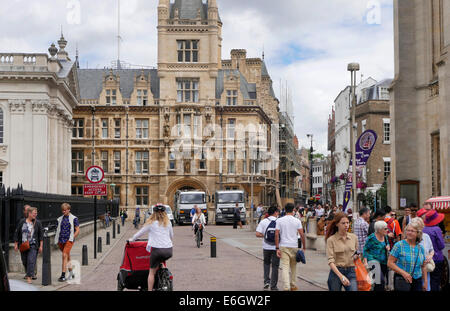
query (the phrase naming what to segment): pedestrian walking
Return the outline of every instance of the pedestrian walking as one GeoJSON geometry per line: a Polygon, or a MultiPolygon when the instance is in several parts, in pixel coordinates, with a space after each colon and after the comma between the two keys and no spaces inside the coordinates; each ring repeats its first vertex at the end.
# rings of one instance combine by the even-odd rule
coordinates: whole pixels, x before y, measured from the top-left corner
{"type": "Polygon", "coordinates": [[[445,217],[445,215],[439,213],[435,210],[432,210],[427,213],[424,221],[425,225],[423,232],[429,235],[433,245],[434,253],[433,259],[435,264],[435,269],[430,275],[430,283],[431,291],[440,291],[440,287],[443,274],[444,266],[446,259],[441,251],[445,248],[445,242],[443,238],[443,233],[439,226],[445,217]]]}
{"type": "Polygon", "coordinates": [[[388,271],[387,264],[388,256],[390,249],[389,243],[387,239],[387,234],[388,230],[386,222],[381,220],[376,222],[374,226],[375,232],[368,236],[367,240],[365,242],[363,250],[363,256],[365,265],[371,267],[375,268],[375,273],[379,272],[379,277],[376,276],[373,291],[384,291],[387,283],[387,277],[388,271]]]}
{"type": "Polygon", "coordinates": [[[391,207],[387,205],[384,209],[386,213],[385,221],[388,225],[388,241],[389,239],[391,249],[393,248],[394,244],[400,240],[401,240],[402,231],[399,223],[397,219],[396,218],[396,213],[392,211],[391,207]]]}
{"type": "Polygon", "coordinates": [[[123,225],[124,227],[125,221],[128,216],[125,210],[123,209],[121,212],[122,227],[123,225]]]}
{"type": "Polygon", "coordinates": [[[256,230],[256,236],[263,239],[263,249],[264,265],[263,263],[264,271],[264,290],[268,290],[277,291],[278,276],[278,272],[280,263],[280,259],[277,255],[275,241],[276,222],[279,214],[278,210],[276,206],[271,206],[268,210],[269,217],[262,220],[259,224],[256,230]],[[271,267],[272,269],[271,274],[270,271],[271,267]]]}
{"type": "Polygon", "coordinates": [[[375,229],[374,227],[376,222],[379,221],[384,221],[385,217],[386,217],[386,213],[384,209],[380,208],[381,209],[377,209],[372,217],[372,219],[369,225],[368,234],[369,235],[375,233],[375,229]]]}
{"type": "Polygon", "coordinates": [[[325,238],[326,242],[326,250],[330,271],[328,279],[328,287],[330,291],[341,291],[343,286],[346,291],[357,291],[357,282],[356,278],[355,265],[354,261],[359,258],[358,253],[358,242],[355,234],[348,232],[350,225],[349,219],[346,213],[339,212],[337,213],[327,229],[327,234],[325,238]]]}
{"type": "Polygon", "coordinates": [[[234,209],[234,223],[233,228],[236,229],[237,229],[237,225],[241,226],[240,227],[241,230],[242,228],[242,224],[240,214],[241,214],[240,211],[239,205],[237,202],[236,205],[234,209]]]}
{"type": "Polygon", "coordinates": [[[37,209],[33,207],[27,207],[26,211],[27,213],[27,217],[21,220],[16,228],[14,236],[14,247],[15,251],[20,251],[21,255],[21,259],[26,272],[25,276],[27,283],[32,284],[32,279],[36,279],[35,270],[38,253],[42,253],[43,247],[43,228],[41,222],[37,218],[37,209]]]}
{"type": "Polygon", "coordinates": [[[135,212],[135,218],[133,222],[135,226],[136,230],[137,229],[140,223],[140,208],[138,207],[136,207],[135,212]]]}
{"type": "Polygon", "coordinates": [[[298,290],[296,283],[296,268],[297,264],[296,257],[298,250],[297,234],[300,234],[304,253],[306,250],[305,245],[305,237],[301,221],[297,219],[293,216],[294,205],[292,203],[288,203],[285,207],[286,215],[277,220],[276,224],[275,241],[277,255],[281,260],[281,264],[283,280],[283,289],[286,291],[294,291],[298,290]]]}
{"type": "Polygon", "coordinates": [[[425,260],[427,275],[428,284],[427,291],[431,291],[431,276],[430,272],[435,269],[435,264],[433,260],[434,252],[433,244],[431,239],[429,235],[427,233],[423,232],[424,227],[425,227],[424,221],[420,217],[416,217],[411,219],[409,223],[413,223],[419,227],[420,228],[418,229],[422,231],[422,240],[420,243],[424,249],[426,258],[425,260]]]}
{"type": "Polygon", "coordinates": [[[80,231],[78,218],[71,213],[71,206],[67,203],[61,204],[62,216],[58,218],[58,224],[56,233],[55,238],[55,242],[59,247],[62,253],[62,271],[61,276],[58,280],[59,282],[63,282],[71,279],[75,277],[72,268],[70,254],[72,248],[76,238],[79,234],[80,231]],[[68,277],[66,279],[66,269],[68,269],[69,273],[68,277]]]}
{"type": "Polygon", "coordinates": [[[356,235],[358,239],[358,253],[362,254],[366,240],[368,236],[369,223],[370,217],[370,210],[365,207],[360,209],[359,214],[359,218],[356,219],[354,223],[354,232],[356,235]]]}
{"type": "Polygon", "coordinates": [[[263,215],[264,209],[261,203],[257,206],[256,213],[256,214],[258,218],[258,224],[260,223],[262,215],[263,215]]]}
{"type": "Polygon", "coordinates": [[[388,267],[395,272],[394,277],[394,291],[426,291],[428,286],[427,274],[425,267],[425,261],[426,257],[424,248],[419,244],[422,239],[422,232],[416,223],[410,223],[405,229],[405,233],[406,239],[400,241],[395,244],[390,254],[388,261],[388,267]]]}

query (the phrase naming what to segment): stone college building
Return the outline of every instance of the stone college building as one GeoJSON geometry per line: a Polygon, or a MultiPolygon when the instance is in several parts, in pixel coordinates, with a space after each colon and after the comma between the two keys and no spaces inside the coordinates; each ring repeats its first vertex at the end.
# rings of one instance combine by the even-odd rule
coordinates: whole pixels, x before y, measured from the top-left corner
{"type": "Polygon", "coordinates": [[[107,184],[113,184],[114,197],[120,200],[120,206],[132,210],[137,206],[145,208],[159,202],[173,206],[176,191],[193,189],[205,191],[210,197],[217,190],[235,189],[244,190],[250,203],[252,170],[254,173],[254,203],[271,204],[279,198],[278,187],[278,101],[273,91],[272,82],[263,58],[247,58],[246,50],[231,50],[231,59],[222,60],[222,25],[216,0],[176,0],[173,4],[168,0],[160,0],[158,7],[158,69],[124,69],[119,65],[113,69],[78,69],[80,104],[74,110],[74,123],[72,143],[72,195],[82,195],[82,186],[85,182],[84,171],[93,164],[101,166],[105,170],[107,184]]]}

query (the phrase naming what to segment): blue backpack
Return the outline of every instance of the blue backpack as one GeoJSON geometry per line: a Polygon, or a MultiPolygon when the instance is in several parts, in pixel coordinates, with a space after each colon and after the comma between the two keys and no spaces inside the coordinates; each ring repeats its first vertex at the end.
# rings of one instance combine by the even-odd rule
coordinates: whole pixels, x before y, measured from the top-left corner
{"type": "Polygon", "coordinates": [[[276,224],[276,220],[272,220],[267,228],[265,232],[264,238],[266,243],[270,245],[275,245],[275,238],[276,224]]]}

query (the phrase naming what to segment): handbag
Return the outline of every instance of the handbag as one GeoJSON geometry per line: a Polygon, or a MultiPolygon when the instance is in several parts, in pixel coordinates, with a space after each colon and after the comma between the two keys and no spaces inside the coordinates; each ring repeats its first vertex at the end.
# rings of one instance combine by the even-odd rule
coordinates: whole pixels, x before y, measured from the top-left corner
{"type": "Polygon", "coordinates": [[[425,267],[426,271],[430,273],[434,271],[435,269],[435,263],[433,259],[431,259],[430,262],[425,265],[425,267]]]}
{"type": "MultiPolygon", "coordinates": [[[[28,240],[22,243],[21,244],[19,248],[20,252],[22,253],[28,251],[30,248],[30,244],[28,240]]],[[[35,226],[35,223],[33,223],[33,230],[35,226]]]]}
{"type": "Polygon", "coordinates": [[[19,249],[21,253],[28,251],[30,248],[30,244],[28,240],[26,241],[20,245],[19,249]]]}
{"type": "MultiPolygon", "coordinates": [[[[394,276],[394,290],[397,291],[403,291],[408,292],[406,291],[411,291],[412,284],[407,282],[404,278],[404,277],[399,274],[396,273],[394,276]]],[[[413,269],[413,274],[414,272],[419,254],[419,251],[418,251],[413,269]]]]}

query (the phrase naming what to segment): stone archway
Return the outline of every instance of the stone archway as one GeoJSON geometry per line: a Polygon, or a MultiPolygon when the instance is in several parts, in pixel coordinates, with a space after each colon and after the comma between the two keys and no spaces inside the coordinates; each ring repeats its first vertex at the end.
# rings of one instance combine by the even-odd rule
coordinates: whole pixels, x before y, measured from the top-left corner
{"type": "Polygon", "coordinates": [[[192,178],[181,178],[171,183],[166,192],[166,200],[167,200],[166,204],[173,206],[173,202],[175,194],[178,190],[196,190],[205,191],[207,195],[209,195],[209,191],[206,185],[204,184],[200,181],[196,179],[192,178]]]}

